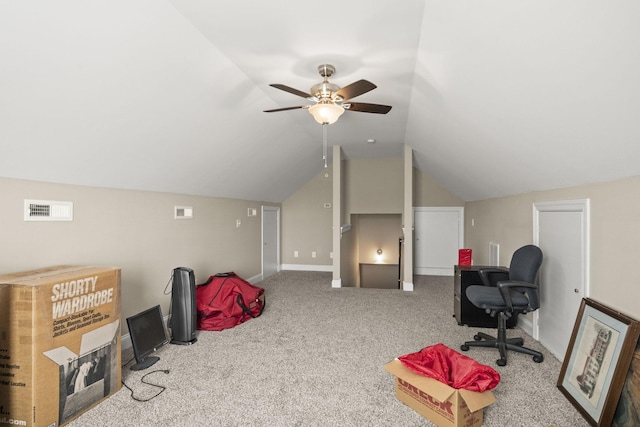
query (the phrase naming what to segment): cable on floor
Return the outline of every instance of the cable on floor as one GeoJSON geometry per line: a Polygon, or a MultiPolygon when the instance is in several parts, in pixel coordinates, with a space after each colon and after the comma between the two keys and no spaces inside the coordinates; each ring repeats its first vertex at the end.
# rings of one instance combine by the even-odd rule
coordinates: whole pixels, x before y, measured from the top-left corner
{"type": "Polygon", "coordinates": [[[141,377],[140,381],[143,383],[160,389],[156,394],[146,399],[139,398],[134,395],[134,390],[125,383],[124,380],[121,381],[123,386],[127,388],[130,392],[131,398],[136,401],[141,402],[147,402],[155,398],[165,391],[166,387],[161,385],[145,381],[145,378],[150,375],[155,373],[162,372],[165,374],[169,374],[171,372],[167,369],[162,370],[155,370],[147,373],[141,377]]]}

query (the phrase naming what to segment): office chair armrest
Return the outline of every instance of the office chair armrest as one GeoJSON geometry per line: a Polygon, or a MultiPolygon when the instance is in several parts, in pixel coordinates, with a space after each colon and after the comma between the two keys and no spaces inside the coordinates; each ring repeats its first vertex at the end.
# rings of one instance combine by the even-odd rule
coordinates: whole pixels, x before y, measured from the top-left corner
{"type": "Polygon", "coordinates": [[[523,281],[505,280],[506,281],[502,281],[498,282],[497,286],[500,288],[512,288],[517,287],[534,288],[538,288],[538,285],[523,281]]]}
{"type": "Polygon", "coordinates": [[[513,310],[513,304],[511,299],[510,290],[512,288],[530,288],[535,289],[538,287],[537,285],[522,281],[514,281],[509,280],[505,281],[501,281],[496,284],[510,312],[514,311],[513,310]]]}
{"type": "Polygon", "coordinates": [[[508,269],[496,267],[488,267],[477,270],[483,285],[488,286],[496,286],[497,282],[509,279],[509,273],[508,269]]]}

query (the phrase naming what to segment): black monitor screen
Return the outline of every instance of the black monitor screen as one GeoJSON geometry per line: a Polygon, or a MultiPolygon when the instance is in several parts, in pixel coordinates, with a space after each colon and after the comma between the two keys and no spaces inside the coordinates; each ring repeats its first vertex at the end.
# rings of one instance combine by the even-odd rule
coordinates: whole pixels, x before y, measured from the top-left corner
{"type": "Polygon", "coordinates": [[[137,363],[130,369],[137,370],[145,369],[159,360],[159,358],[154,356],[149,356],[157,349],[168,342],[168,337],[164,322],[160,305],[157,305],[126,319],[127,321],[135,357],[137,363]]]}

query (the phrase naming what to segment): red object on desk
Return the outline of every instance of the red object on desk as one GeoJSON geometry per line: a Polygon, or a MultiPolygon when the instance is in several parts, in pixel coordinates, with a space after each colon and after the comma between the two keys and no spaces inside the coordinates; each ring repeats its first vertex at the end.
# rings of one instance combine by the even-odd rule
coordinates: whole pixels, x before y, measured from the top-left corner
{"type": "Polygon", "coordinates": [[[458,264],[459,265],[471,265],[472,259],[472,249],[459,249],[458,264]]]}

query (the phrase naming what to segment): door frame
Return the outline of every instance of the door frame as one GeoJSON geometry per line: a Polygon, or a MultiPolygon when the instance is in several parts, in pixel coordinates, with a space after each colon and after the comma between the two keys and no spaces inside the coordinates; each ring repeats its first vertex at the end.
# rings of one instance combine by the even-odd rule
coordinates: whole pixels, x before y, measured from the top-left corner
{"type": "MultiPolygon", "coordinates": [[[[464,206],[446,206],[444,207],[414,207],[413,210],[414,221],[413,232],[413,239],[415,240],[417,235],[416,226],[416,212],[456,212],[458,215],[458,250],[464,247],[464,206]]],[[[454,265],[451,265],[451,269],[435,269],[430,274],[449,276],[454,276],[454,265]]],[[[414,260],[413,265],[414,274],[420,274],[417,270],[416,263],[414,260]]],[[[413,247],[413,257],[415,258],[417,245],[414,242],[413,247]]]]}
{"type": "Polygon", "coordinates": [[[264,206],[264,204],[261,208],[261,275],[263,280],[264,278],[265,252],[264,248],[265,246],[265,211],[271,211],[276,212],[276,272],[280,272],[280,207],[276,206],[264,206]]]}
{"type": "MultiPolygon", "coordinates": [[[[582,251],[581,255],[583,268],[583,275],[584,279],[582,293],[583,297],[587,298],[590,294],[590,212],[590,199],[578,199],[574,200],[565,200],[533,203],[533,243],[539,246],[539,218],[541,212],[577,212],[581,213],[583,218],[582,225],[582,251]]],[[[539,340],[538,310],[533,312],[531,325],[527,325],[526,321],[522,326],[525,331],[532,335],[534,339],[539,340]]]]}

